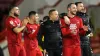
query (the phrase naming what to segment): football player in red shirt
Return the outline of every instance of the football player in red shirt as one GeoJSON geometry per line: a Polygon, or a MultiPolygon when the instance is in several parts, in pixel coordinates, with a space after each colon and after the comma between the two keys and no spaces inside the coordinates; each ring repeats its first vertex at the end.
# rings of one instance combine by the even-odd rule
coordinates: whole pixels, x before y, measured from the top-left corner
{"type": "Polygon", "coordinates": [[[25,45],[24,43],[26,51],[26,56],[43,56],[41,51],[40,50],[38,46],[37,35],[39,28],[38,20],[39,16],[38,15],[35,11],[31,11],[30,13],[29,11],[29,15],[27,19],[29,21],[27,25],[26,24],[26,29],[24,33],[24,41],[25,45]]]}
{"type": "Polygon", "coordinates": [[[66,16],[65,15],[63,19],[61,19],[61,28],[63,39],[62,38],[63,50],[63,56],[81,56],[81,52],[80,43],[80,38],[79,34],[81,33],[84,34],[86,30],[87,32],[87,30],[84,26],[83,28],[83,23],[81,19],[79,17],[75,16],[77,11],[76,5],[73,3],[69,3],[71,4],[68,4],[67,10],[68,8],[68,14],[66,16]],[[65,20],[68,19],[69,18],[69,20],[65,20]],[[67,19],[67,17],[68,17],[68,18],[67,19]],[[67,23],[67,21],[68,21],[68,22],[67,23]]]}
{"type": "Polygon", "coordinates": [[[26,56],[24,46],[23,47],[21,39],[22,37],[22,32],[25,27],[25,25],[26,25],[28,21],[23,21],[22,25],[21,22],[19,18],[18,17],[20,14],[19,8],[16,6],[11,6],[9,9],[9,15],[6,20],[6,25],[7,31],[6,36],[7,34],[8,48],[10,56],[26,56]]]}

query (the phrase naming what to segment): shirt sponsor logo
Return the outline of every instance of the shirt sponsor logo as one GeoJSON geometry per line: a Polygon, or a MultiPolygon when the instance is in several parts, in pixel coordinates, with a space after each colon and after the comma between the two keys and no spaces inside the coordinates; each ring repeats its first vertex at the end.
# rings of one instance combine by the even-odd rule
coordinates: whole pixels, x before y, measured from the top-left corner
{"type": "Polygon", "coordinates": [[[70,29],[72,30],[76,30],[77,29],[77,25],[75,24],[70,24],[70,29]]]}

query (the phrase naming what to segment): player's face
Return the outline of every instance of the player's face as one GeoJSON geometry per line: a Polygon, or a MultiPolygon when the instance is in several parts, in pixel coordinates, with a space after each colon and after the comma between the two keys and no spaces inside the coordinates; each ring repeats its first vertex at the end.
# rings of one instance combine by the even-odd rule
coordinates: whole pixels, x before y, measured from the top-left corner
{"type": "Polygon", "coordinates": [[[39,15],[37,14],[33,15],[32,14],[31,19],[35,22],[37,22],[39,18],[39,15]]]}
{"type": "Polygon", "coordinates": [[[83,12],[84,8],[84,7],[83,3],[79,3],[77,6],[77,10],[80,12],[83,12]]]}
{"type": "Polygon", "coordinates": [[[58,11],[53,11],[50,16],[51,16],[54,21],[57,20],[58,20],[59,14],[58,16],[58,11]]]}
{"type": "Polygon", "coordinates": [[[18,7],[14,7],[12,10],[12,11],[15,16],[19,16],[20,15],[20,11],[18,7]]]}
{"type": "Polygon", "coordinates": [[[72,4],[69,10],[71,14],[76,15],[77,9],[76,5],[74,4],[72,4]]]}

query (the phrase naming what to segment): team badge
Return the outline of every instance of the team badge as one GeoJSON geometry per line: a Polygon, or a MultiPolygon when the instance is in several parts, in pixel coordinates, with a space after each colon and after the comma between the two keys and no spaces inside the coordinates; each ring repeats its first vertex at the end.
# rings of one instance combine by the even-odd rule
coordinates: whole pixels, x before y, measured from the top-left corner
{"type": "Polygon", "coordinates": [[[13,21],[10,21],[10,24],[13,26],[15,26],[13,21]]]}

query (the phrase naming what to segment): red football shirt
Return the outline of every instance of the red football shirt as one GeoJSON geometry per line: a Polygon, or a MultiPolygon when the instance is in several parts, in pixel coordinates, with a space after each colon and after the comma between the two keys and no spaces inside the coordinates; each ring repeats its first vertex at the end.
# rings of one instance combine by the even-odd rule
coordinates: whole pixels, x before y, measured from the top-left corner
{"type": "Polygon", "coordinates": [[[26,30],[24,34],[24,40],[26,48],[33,49],[38,47],[37,34],[39,29],[39,25],[37,24],[32,24],[28,23],[26,27],[26,30]]]}
{"type": "MultiPolygon", "coordinates": [[[[79,17],[75,16],[76,17],[70,18],[70,25],[67,25],[64,21],[64,19],[61,19],[61,23],[62,27],[61,29],[63,37],[63,46],[69,46],[80,45],[80,38],[79,33],[81,33],[79,29],[82,29],[83,27],[83,23],[81,19],[79,17]],[[73,29],[75,32],[73,35],[71,32],[73,29]]],[[[83,33],[83,32],[82,31],[82,33],[83,33]]]]}
{"type": "Polygon", "coordinates": [[[21,22],[19,18],[15,18],[11,16],[9,16],[6,21],[7,34],[6,32],[7,36],[8,44],[19,44],[17,45],[21,44],[21,40],[22,34],[21,32],[19,33],[18,34],[13,31],[14,28],[17,27],[21,27],[21,22]]]}

